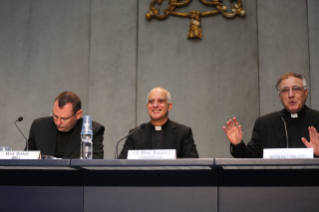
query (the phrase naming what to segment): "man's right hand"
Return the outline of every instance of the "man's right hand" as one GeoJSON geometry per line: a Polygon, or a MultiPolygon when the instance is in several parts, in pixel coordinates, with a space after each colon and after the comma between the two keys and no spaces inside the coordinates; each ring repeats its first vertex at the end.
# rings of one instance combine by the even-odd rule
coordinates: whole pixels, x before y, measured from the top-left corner
{"type": "Polygon", "coordinates": [[[223,128],[224,132],[225,132],[228,139],[233,145],[239,145],[237,144],[241,143],[243,136],[242,128],[240,124],[239,126],[237,119],[235,117],[231,120],[230,118],[226,123],[226,128],[224,125],[223,128]]]}

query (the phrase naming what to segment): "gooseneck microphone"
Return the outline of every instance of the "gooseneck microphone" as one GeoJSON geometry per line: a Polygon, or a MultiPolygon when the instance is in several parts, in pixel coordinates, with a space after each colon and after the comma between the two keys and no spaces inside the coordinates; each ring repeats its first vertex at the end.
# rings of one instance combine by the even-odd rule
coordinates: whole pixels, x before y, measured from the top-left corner
{"type": "Polygon", "coordinates": [[[145,126],[146,126],[146,123],[144,123],[142,124],[134,130],[124,137],[122,138],[118,141],[116,146],[114,159],[118,159],[118,146],[121,141],[130,135],[134,133],[145,126]]]}
{"type": "Polygon", "coordinates": [[[28,152],[28,140],[24,134],[21,130],[16,123],[16,122],[20,122],[24,119],[23,118],[21,115],[14,123],[20,132],[26,140],[26,149],[28,152]]]}
{"type": "Polygon", "coordinates": [[[288,143],[288,135],[287,130],[286,123],[283,117],[281,117],[281,118],[284,123],[285,128],[286,138],[287,148],[289,148],[288,143]]]}

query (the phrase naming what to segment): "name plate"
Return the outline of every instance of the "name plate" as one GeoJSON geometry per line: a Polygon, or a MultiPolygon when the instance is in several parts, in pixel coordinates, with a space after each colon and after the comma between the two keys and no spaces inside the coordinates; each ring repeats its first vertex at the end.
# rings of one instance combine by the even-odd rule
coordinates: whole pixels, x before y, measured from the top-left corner
{"type": "Polygon", "coordinates": [[[313,148],[275,148],[271,149],[271,148],[269,149],[264,149],[263,152],[263,158],[272,159],[296,159],[309,158],[313,158],[313,148]]]}
{"type": "Polygon", "coordinates": [[[176,159],[176,150],[174,149],[159,149],[155,150],[129,150],[128,153],[127,159],[141,160],[145,159],[146,160],[150,160],[154,159],[158,160],[163,159],[176,159]]]}
{"type": "Polygon", "coordinates": [[[0,153],[0,159],[41,159],[40,151],[3,151],[1,152],[0,153]]]}

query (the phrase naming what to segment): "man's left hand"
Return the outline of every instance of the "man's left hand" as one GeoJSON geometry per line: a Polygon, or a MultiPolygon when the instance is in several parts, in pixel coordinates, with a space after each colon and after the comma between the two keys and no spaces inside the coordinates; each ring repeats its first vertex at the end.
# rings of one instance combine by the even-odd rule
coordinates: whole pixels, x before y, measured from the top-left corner
{"type": "Polygon", "coordinates": [[[314,154],[314,155],[319,156],[319,135],[316,129],[312,126],[310,127],[308,127],[310,140],[309,143],[303,136],[301,139],[304,144],[307,148],[313,148],[314,154]]]}

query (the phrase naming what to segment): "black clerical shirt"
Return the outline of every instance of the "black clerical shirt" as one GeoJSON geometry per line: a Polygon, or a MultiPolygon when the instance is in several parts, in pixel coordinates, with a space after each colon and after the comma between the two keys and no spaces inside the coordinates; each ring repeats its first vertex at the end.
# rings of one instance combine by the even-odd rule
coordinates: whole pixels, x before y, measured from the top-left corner
{"type": "Polygon", "coordinates": [[[55,157],[60,158],[62,158],[64,154],[66,148],[69,142],[74,128],[71,129],[71,130],[67,132],[63,132],[57,131],[56,144],[56,146],[55,157]]]}
{"type": "Polygon", "coordinates": [[[298,148],[305,147],[301,139],[302,135],[302,131],[304,123],[305,117],[305,106],[302,110],[297,113],[298,117],[296,118],[292,118],[290,113],[288,111],[284,110],[284,118],[287,126],[288,138],[288,144],[289,148],[298,148]]]}
{"type": "Polygon", "coordinates": [[[161,126],[161,130],[156,130],[154,125],[152,125],[152,149],[162,149],[162,145],[164,141],[163,140],[167,125],[169,121],[169,119],[165,124],[161,126]]]}

